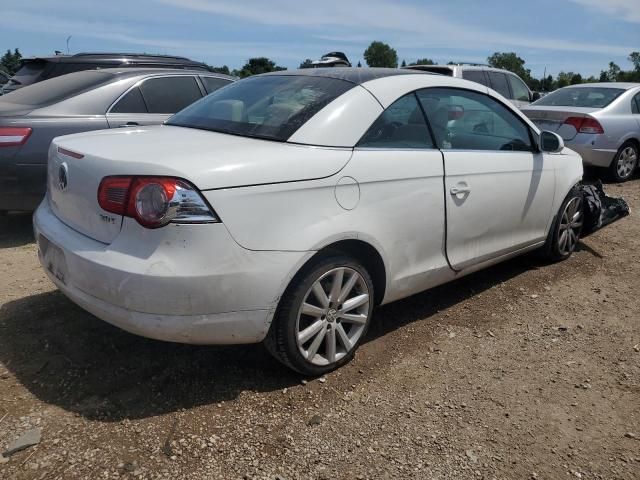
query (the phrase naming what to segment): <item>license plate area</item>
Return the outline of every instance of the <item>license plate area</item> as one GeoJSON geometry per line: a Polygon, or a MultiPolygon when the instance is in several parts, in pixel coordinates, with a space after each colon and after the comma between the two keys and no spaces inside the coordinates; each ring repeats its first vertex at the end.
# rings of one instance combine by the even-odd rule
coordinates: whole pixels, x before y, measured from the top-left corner
{"type": "Polygon", "coordinates": [[[61,248],[60,248],[48,240],[44,235],[40,234],[38,237],[38,246],[39,254],[41,258],[43,266],[57,279],[65,286],[68,279],[68,272],[66,260],[64,253],[61,248]]]}

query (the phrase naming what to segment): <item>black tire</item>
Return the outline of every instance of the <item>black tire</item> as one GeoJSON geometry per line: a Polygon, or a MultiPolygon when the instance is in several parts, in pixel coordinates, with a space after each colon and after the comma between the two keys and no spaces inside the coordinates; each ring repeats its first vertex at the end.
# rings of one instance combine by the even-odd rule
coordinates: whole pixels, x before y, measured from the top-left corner
{"type": "Polygon", "coordinates": [[[543,257],[548,260],[554,262],[562,261],[568,259],[576,249],[579,242],[584,224],[585,215],[583,194],[579,187],[573,187],[563,202],[557,214],[549,233],[544,247],[542,251],[543,257]],[[569,206],[572,202],[577,203],[577,210],[580,214],[579,222],[576,221],[576,225],[579,223],[579,227],[575,228],[571,228],[572,235],[566,227],[570,212],[566,212],[569,206]],[[567,232],[569,243],[563,243],[563,232],[567,232]]]}
{"type": "MultiPolygon", "coordinates": [[[[266,348],[275,358],[290,368],[304,375],[319,376],[341,367],[352,359],[357,349],[366,335],[370,322],[375,299],[373,283],[367,269],[354,259],[340,253],[334,253],[314,260],[305,266],[293,279],[281,299],[265,342],[266,348]],[[353,324],[339,318],[332,318],[337,314],[338,306],[333,304],[331,292],[326,297],[331,303],[324,315],[319,317],[308,317],[301,311],[303,303],[311,298],[313,288],[316,282],[329,281],[329,273],[342,269],[349,279],[355,271],[359,276],[353,291],[362,295],[365,289],[369,299],[368,304],[357,308],[365,309],[358,315],[366,315],[366,320],[361,324],[353,324]],[[342,328],[342,332],[358,333],[351,349],[347,350],[344,343],[340,347],[346,351],[338,353],[342,356],[335,361],[320,365],[311,361],[327,360],[319,353],[325,350],[325,357],[330,358],[328,351],[329,333],[324,334],[316,354],[309,361],[302,352],[304,345],[298,345],[298,332],[303,321],[311,323],[322,321],[327,322],[327,331],[334,329],[332,338],[339,338],[335,328],[342,328]],[[329,320],[329,309],[334,312],[329,320]]],[[[320,332],[307,340],[312,343],[320,336],[320,332]]],[[[346,285],[347,279],[341,281],[340,285],[346,285]]],[[[333,352],[338,349],[334,345],[333,352]]],[[[327,289],[323,287],[325,294],[327,289]]]]}
{"type": "Polygon", "coordinates": [[[632,177],[638,166],[638,160],[640,156],[638,145],[632,141],[626,141],[620,148],[616,154],[609,168],[609,175],[613,181],[620,183],[628,181],[632,177]]]}

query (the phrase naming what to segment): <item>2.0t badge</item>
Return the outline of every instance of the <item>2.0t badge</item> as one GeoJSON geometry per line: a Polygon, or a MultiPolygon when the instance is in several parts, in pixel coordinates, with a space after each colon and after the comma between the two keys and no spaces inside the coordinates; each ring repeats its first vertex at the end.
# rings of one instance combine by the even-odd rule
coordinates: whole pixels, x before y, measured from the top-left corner
{"type": "Polygon", "coordinates": [[[65,191],[67,189],[68,183],[68,176],[67,167],[64,163],[60,165],[58,172],[58,186],[61,191],[65,191]]]}

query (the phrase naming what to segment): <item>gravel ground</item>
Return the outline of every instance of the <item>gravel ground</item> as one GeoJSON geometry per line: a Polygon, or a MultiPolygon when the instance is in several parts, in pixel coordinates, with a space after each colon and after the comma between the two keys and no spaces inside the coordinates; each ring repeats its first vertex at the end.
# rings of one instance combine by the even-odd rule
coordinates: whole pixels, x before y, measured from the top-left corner
{"type": "Polygon", "coordinates": [[[0,223],[0,452],[26,431],[41,428],[41,442],[0,461],[0,479],[104,478],[222,479],[571,479],[640,479],[640,320],[639,281],[640,222],[640,180],[607,187],[611,195],[622,195],[631,203],[633,215],[585,239],[579,252],[563,264],[543,265],[533,255],[518,259],[378,310],[368,339],[350,365],[321,379],[303,379],[272,360],[261,346],[197,347],[163,343],[132,336],[100,321],[81,310],[56,291],[38,266],[29,216],[9,216],[0,223]]]}

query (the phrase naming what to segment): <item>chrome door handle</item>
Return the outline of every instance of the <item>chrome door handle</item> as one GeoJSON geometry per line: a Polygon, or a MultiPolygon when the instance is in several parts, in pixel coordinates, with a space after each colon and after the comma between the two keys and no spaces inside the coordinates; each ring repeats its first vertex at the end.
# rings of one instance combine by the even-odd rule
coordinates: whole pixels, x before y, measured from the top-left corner
{"type": "Polygon", "coordinates": [[[452,187],[450,190],[450,194],[453,195],[467,194],[471,192],[471,189],[468,187],[452,187]]]}

